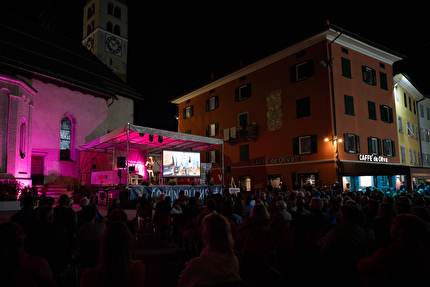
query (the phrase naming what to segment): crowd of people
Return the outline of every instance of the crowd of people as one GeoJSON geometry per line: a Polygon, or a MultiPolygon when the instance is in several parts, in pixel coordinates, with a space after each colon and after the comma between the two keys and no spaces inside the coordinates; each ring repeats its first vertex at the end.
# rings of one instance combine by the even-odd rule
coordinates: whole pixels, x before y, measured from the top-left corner
{"type": "Polygon", "coordinates": [[[359,191],[322,189],[311,187],[304,190],[275,190],[230,194],[227,190],[222,194],[213,194],[203,198],[198,192],[190,197],[181,192],[177,200],[163,194],[158,198],[149,198],[145,195],[136,202],[136,218],[131,222],[116,200],[109,208],[107,216],[103,217],[97,210],[97,205],[86,198],[80,200],[81,210],[74,212],[72,198],[62,194],[56,206],[52,198],[44,198],[35,209],[35,198],[22,198],[23,208],[11,217],[10,221],[0,226],[0,274],[8,286],[68,286],[70,265],[79,266],[79,286],[144,286],[146,265],[133,257],[133,251],[136,246],[134,228],[138,219],[143,220],[152,231],[158,233],[161,240],[168,242],[170,246],[184,249],[188,260],[178,278],[178,286],[252,286],[264,283],[269,285],[308,286],[315,284],[337,286],[388,286],[413,285],[421,282],[429,270],[430,240],[430,196],[422,192],[401,192],[393,196],[388,196],[376,189],[367,188],[364,192],[359,191]]]}

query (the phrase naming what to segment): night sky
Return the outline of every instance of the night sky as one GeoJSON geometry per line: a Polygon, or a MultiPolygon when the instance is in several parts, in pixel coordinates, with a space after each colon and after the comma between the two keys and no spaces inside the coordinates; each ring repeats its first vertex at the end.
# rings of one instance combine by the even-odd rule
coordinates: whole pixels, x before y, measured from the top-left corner
{"type": "MultiPolygon", "coordinates": [[[[426,14],[425,1],[405,2],[400,6],[394,5],[392,1],[382,1],[360,2],[353,8],[349,1],[312,1],[293,4],[289,1],[155,1],[129,0],[129,49],[128,84],[138,90],[143,96],[145,101],[136,105],[136,124],[157,128],[177,130],[177,123],[174,117],[178,109],[168,101],[203,85],[209,82],[212,74],[216,78],[245,65],[286,47],[297,39],[311,34],[322,27],[324,19],[330,19],[332,23],[356,34],[407,56],[405,63],[406,71],[418,85],[420,89],[429,94],[430,88],[426,86],[429,73],[426,67],[430,67],[430,17],[426,14]]],[[[78,41],[82,41],[82,17],[85,0],[58,0],[51,1],[59,16],[57,28],[58,32],[78,41]]],[[[29,19],[35,21],[48,0],[7,0],[2,2],[3,7],[29,19]]]]}

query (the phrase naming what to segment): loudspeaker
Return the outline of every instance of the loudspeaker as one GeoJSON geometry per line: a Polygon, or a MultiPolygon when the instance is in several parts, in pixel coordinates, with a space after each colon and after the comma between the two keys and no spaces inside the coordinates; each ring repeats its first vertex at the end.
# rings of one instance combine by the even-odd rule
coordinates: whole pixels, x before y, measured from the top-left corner
{"type": "Polygon", "coordinates": [[[126,158],[124,157],[117,157],[117,168],[125,168],[126,166],[126,158]]]}

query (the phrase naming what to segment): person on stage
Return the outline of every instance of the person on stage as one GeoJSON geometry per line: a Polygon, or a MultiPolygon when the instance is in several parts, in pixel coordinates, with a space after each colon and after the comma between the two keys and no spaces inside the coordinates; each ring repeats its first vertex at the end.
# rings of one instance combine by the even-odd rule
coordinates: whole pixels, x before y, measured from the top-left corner
{"type": "Polygon", "coordinates": [[[153,157],[149,157],[145,165],[147,169],[147,173],[148,175],[147,179],[151,181],[152,183],[154,176],[153,170],[154,164],[153,157]]]}

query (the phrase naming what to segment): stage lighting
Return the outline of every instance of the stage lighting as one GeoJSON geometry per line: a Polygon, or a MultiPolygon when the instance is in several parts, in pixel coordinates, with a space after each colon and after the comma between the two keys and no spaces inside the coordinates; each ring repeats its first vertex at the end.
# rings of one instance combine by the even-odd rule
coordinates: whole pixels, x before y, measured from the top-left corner
{"type": "Polygon", "coordinates": [[[149,141],[152,142],[153,142],[153,134],[150,134],[149,137],[149,141]]]}
{"type": "Polygon", "coordinates": [[[163,141],[163,136],[159,135],[158,138],[158,142],[161,144],[163,141]]]}

